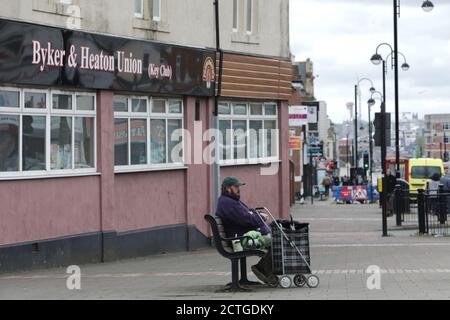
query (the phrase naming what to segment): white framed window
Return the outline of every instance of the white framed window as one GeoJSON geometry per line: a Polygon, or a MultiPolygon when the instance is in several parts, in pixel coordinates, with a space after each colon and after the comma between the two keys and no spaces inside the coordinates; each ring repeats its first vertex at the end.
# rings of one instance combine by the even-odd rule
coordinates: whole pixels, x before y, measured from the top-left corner
{"type": "Polygon", "coordinates": [[[64,175],[88,173],[96,173],[96,97],[94,93],[68,92],[53,90],[45,90],[8,88],[0,87],[0,178],[41,177],[63,174],[64,175]]]}
{"type": "Polygon", "coordinates": [[[161,21],[161,0],[152,0],[152,17],[153,21],[161,21]]]}
{"type": "Polygon", "coordinates": [[[246,2],[246,33],[248,34],[252,34],[253,28],[253,0],[245,0],[246,2]]]}
{"type": "Polygon", "coordinates": [[[239,0],[233,0],[233,15],[232,28],[233,32],[237,32],[238,30],[238,25],[239,17],[238,19],[239,11],[239,0]]]}
{"type": "Polygon", "coordinates": [[[114,100],[115,120],[115,164],[116,172],[127,171],[138,171],[140,170],[179,167],[184,165],[183,143],[184,139],[183,135],[184,121],[183,104],[181,99],[172,99],[116,95],[114,100]]]}
{"type": "Polygon", "coordinates": [[[278,121],[277,104],[269,102],[219,102],[219,129],[221,133],[221,148],[219,151],[221,164],[231,164],[264,163],[274,161],[278,161],[279,157],[278,132],[278,121]]]}
{"type": "Polygon", "coordinates": [[[144,16],[144,5],[143,0],[134,0],[134,17],[139,18],[143,18],[144,16]]]}

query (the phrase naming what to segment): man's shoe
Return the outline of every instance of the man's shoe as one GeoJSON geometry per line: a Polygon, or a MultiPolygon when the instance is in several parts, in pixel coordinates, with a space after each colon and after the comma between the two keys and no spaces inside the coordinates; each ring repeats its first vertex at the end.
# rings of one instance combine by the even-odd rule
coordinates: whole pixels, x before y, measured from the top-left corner
{"type": "Polygon", "coordinates": [[[270,282],[267,276],[260,270],[259,269],[256,265],[252,266],[251,269],[252,271],[258,279],[264,283],[270,285],[270,282]]]}

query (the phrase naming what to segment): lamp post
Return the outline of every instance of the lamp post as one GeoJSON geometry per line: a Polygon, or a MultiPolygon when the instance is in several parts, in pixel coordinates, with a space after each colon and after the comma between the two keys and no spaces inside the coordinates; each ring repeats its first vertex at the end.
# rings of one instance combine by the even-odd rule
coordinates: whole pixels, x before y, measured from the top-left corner
{"type": "MultiPolygon", "coordinates": [[[[386,165],[386,120],[385,122],[386,117],[385,94],[382,95],[378,92],[381,96],[381,155],[382,177],[382,188],[383,192],[382,203],[382,223],[383,237],[388,236],[387,229],[387,188],[386,165]]],[[[385,62],[383,59],[383,94],[385,91],[385,74],[384,70],[385,66],[385,62]]],[[[368,103],[371,107],[376,103],[372,96],[368,103]]]]}
{"type": "MultiPolygon", "coordinates": [[[[371,57],[371,61],[374,65],[378,65],[383,61],[383,93],[384,109],[386,106],[386,91],[385,78],[387,73],[386,60],[391,59],[391,69],[395,68],[396,70],[398,67],[398,54],[402,55],[404,59],[404,63],[401,65],[402,71],[408,71],[410,67],[406,61],[406,57],[400,52],[394,50],[390,44],[386,43],[382,43],[377,46],[375,54],[371,57]],[[384,60],[381,55],[378,53],[379,47],[386,46],[390,48],[390,53],[386,57],[384,60]]],[[[396,104],[395,108],[396,116],[395,124],[396,146],[396,178],[400,178],[400,157],[399,140],[399,136],[398,97],[398,79],[396,76],[395,82],[395,86],[396,104]]],[[[385,124],[383,121],[383,127],[385,124]]],[[[385,132],[382,133],[385,134],[385,132]]],[[[385,143],[385,141],[382,142],[385,143]]]]}
{"type": "Polygon", "coordinates": [[[358,117],[358,93],[360,96],[360,89],[359,91],[360,83],[363,81],[369,81],[371,85],[370,92],[374,93],[375,89],[372,80],[371,80],[367,78],[363,78],[359,80],[355,86],[355,168],[358,168],[358,117]]]}
{"type": "MultiPolygon", "coordinates": [[[[395,71],[395,129],[396,137],[395,135],[396,147],[396,170],[397,178],[399,178],[400,170],[400,160],[399,137],[399,104],[398,81],[398,52],[398,25],[397,21],[400,14],[400,0],[393,0],[394,28],[394,49],[395,71]]],[[[422,3],[422,9],[426,12],[430,12],[434,7],[433,3],[427,0],[422,3]]]]}

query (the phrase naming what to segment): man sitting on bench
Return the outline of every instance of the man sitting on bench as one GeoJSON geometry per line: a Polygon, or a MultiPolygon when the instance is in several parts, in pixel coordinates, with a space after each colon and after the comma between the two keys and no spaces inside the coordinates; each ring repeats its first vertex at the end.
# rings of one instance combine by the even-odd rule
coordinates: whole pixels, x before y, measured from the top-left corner
{"type": "MultiPolygon", "coordinates": [[[[222,194],[218,201],[217,211],[216,214],[222,220],[225,232],[228,237],[242,236],[250,231],[259,231],[264,236],[266,243],[270,244],[271,240],[271,231],[262,220],[268,222],[269,216],[263,213],[258,213],[248,208],[240,199],[240,187],[246,184],[234,177],[226,177],[222,184],[222,194]]],[[[272,252],[270,246],[268,251],[264,257],[255,265],[251,267],[254,274],[264,283],[269,284],[277,281],[277,277],[272,273],[272,252]]]]}

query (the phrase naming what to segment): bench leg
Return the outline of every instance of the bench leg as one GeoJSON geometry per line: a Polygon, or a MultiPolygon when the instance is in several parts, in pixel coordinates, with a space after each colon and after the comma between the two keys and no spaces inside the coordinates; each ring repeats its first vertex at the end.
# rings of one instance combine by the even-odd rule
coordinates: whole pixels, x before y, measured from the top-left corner
{"type": "Polygon", "coordinates": [[[241,278],[239,282],[242,285],[264,285],[261,283],[248,280],[247,273],[247,266],[246,259],[245,257],[240,259],[241,278]]]}
{"type": "Polygon", "coordinates": [[[239,259],[233,259],[231,260],[232,270],[232,282],[225,287],[225,289],[217,291],[218,292],[247,292],[252,291],[251,289],[243,287],[240,286],[239,279],[239,259]]]}

